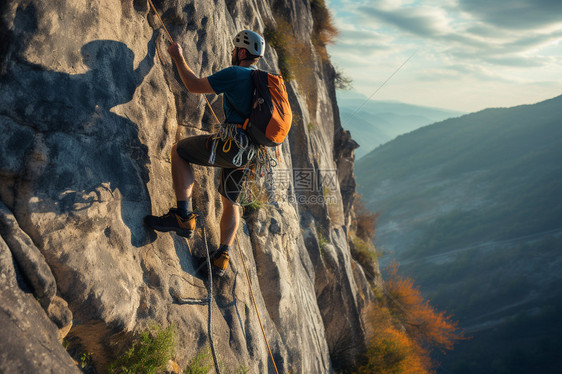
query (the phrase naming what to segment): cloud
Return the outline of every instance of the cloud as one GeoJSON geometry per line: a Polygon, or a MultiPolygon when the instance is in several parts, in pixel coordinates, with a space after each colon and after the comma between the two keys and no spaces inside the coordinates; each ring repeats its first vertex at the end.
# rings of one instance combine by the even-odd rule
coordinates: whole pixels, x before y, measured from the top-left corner
{"type": "Polygon", "coordinates": [[[544,62],[539,60],[534,59],[525,57],[511,56],[492,56],[490,57],[484,57],[483,60],[489,63],[494,65],[498,65],[514,67],[523,68],[540,67],[544,65],[544,62]]]}
{"type": "Polygon", "coordinates": [[[558,0],[459,0],[459,6],[461,10],[466,12],[478,19],[486,23],[502,28],[506,28],[514,30],[533,29],[554,24],[558,24],[562,22],[562,1],[558,0]]]}
{"type": "Polygon", "coordinates": [[[337,48],[334,49],[336,53],[347,54],[350,56],[372,57],[383,51],[389,51],[391,48],[391,42],[393,38],[373,32],[369,31],[344,30],[340,32],[337,48]]]}
{"type": "Polygon", "coordinates": [[[494,71],[475,64],[457,63],[454,62],[448,65],[435,68],[424,68],[415,76],[414,80],[417,82],[431,84],[437,82],[441,85],[453,84],[460,86],[472,85],[475,81],[484,82],[492,82],[505,84],[513,82],[513,78],[506,77],[494,71]]]}
{"type": "Polygon", "coordinates": [[[448,27],[449,21],[444,13],[441,9],[428,7],[414,8],[396,8],[389,10],[379,8],[375,5],[361,6],[357,10],[366,16],[388,25],[394,26],[403,31],[423,37],[426,36],[434,37],[449,32],[448,27]]]}
{"type": "MultiPolygon", "coordinates": [[[[378,95],[392,96],[392,90],[397,94],[397,87],[407,81],[416,82],[406,90],[412,97],[416,96],[413,90],[424,87],[437,95],[441,84],[449,90],[459,84],[463,85],[462,91],[471,97],[475,103],[484,92],[483,87],[492,90],[495,84],[502,89],[512,86],[513,91],[502,95],[514,98],[513,92],[520,92],[516,86],[539,81],[544,82],[551,78],[554,83],[544,87],[552,92],[562,78],[562,22],[562,0],[347,0],[328,0],[341,33],[335,45],[329,47],[335,63],[343,68],[346,74],[354,79],[354,86],[358,91],[371,92],[376,85],[387,77],[416,49],[416,55],[400,73],[378,95]],[[470,93],[471,88],[480,94],[470,93]]],[[[431,99],[426,92],[416,97],[431,99]]]]}
{"type": "Polygon", "coordinates": [[[456,41],[459,43],[450,43],[447,53],[456,58],[463,60],[481,61],[481,62],[493,65],[525,68],[542,66],[550,62],[546,57],[537,52],[554,44],[558,41],[562,40],[562,29],[561,31],[550,35],[526,33],[526,35],[518,38],[507,39],[485,39],[480,42],[470,43],[464,38],[456,39],[453,35],[448,38],[451,41],[456,41]]]}
{"type": "MultiPolygon", "coordinates": [[[[454,57],[480,61],[487,64],[502,66],[534,67],[541,66],[542,62],[540,58],[529,58],[523,54],[530,50],[540,48],[555,39],[561,37],[562,27],[548,34],[542,31],[551,26],[548,21],[554,17],[547,17],[541,28],[532,31],[523,30],[500,29],[499,24],[490,24],[478,18],[491,12],[499,11],[498,2],[484,2],[480,0],[469,2],[465,0],[464,5],[470,3],[469,8],[455,8],[450,4],[444,9],[431,5],[431,1],[425,1],[423,5],[413,2],[409,6],[397,7],[392,7],[385,5],[380,9],[381,4],[362,5],[357,8],[358,13],[378,23],[379,28],[389,26],[408,34],[410,38],[425,40],[429,46],[454,57]],[[474,3],[481,3],[481,7],[476,7],[474,3]],[[472,11],[467,14],[462,12],[472,11]]],[[[545,0],[538,0],[544,8],[538,7],[531,13],[527,22],[533,20],[536,25],[540,15],[545,13],[553,3],[545,0]]],[[[514,5],[526,11],[531,7],[530,1],[515,0],[514,5]]],[[[505,16],[513,20],[516,12],[512,11],[513,16],[505,16]]],[[[523,14],[519,14],[519,18],[525,18],[523,14]]],[[[560,3],[562,8],[562,1],[558,0],[556,4],[560,3]]]]}
{"type": "MultiPolygon", "coordinates": [[[[560,33],[562,29],[562,0],[485,0],[458,0],[458,6],[454,7],[450,0],[447,6],[433,5],[431,0],[406,2],[407,6],[388,5],[385,1],[379,1],[366,5],[362,3],[353,5],[350,1],[346,5],[346,24],[352,23],[358,29],[362,26],[371,30],[381,30],[390,27],[399,32],[408,34],[409,37],[446,42],[454,42],[474,47],[487,48],[490,44],[500,48],[505,43],[513,47],[527,43],[527,48],[532,48],[531,41],[537,45],[550,35],[560,33]],[[512,29],[508,26],[516,26],[517,24],[526,26],[533,25],[533,30],[512,29]],[[512,4],[520,11],[511,8],[512,4]],[[529,38],[529,31],[533,37],[529,38]]],[[[343,35],[341,41],[348,37],[343,35]]]]}
{"type": "Polygon", "coordinates": [[[517,51],[522,52],[542,48],[555,42],[562,40],[562,28],[555,32],[546,34],[540,33],[525,33],[525,35],[503,44],[504,52],[511,51],[517,51]]]}

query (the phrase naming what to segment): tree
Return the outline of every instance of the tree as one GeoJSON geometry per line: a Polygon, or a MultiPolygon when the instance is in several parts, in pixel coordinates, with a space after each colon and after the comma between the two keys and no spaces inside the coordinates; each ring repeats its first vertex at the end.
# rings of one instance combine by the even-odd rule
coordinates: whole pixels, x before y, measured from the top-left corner
{"type": "Polygon", "coordinates": [[[437,348],[443,351],[452,349],[456,341],[464,338],[457,325],[448,315],[435,309],[422,296],[412,279],[398,276],[398,263],[393,263],[388,269],[388,276],[384,288],[384,295],[379,298],[379,303],[371,309],[367,316],[366,323],[369,338],[366,351],[357,369],[357,373],[404,374],[408,373],[414,374],[434,373],[433,369],[436,365],[431,359],[430,354],[432,349],[437,348]]]}
{"type": "Polygon", "coordinates": [[[390,300],[389,307],[394,316],[404,325],[409,336],[413,338],[421,345],[428,347],[434,347],[443,351],[452,349],[455,343],[459,340],[464,339],[462,332],[450,315],[446,315],[445,312],[437,310],[429,304],[429,301],[424,299],[418,287],[414,286],[414,281],[410,278],[405,278],[398,275],[399,263],[393,262],[388,268],[387,274],[388,274],[385,284],[385,293],[390,300]]]}
{"type": "Polygon", "coordinates": [[[366,354],[361,366],[358,368],[357,373],[376,373],[385,374],[404,373],[419,374],[430,373],[432,365],[428,352],[419,345],[407,333],[397,322],[386,307],[380,306],[370,311],[368,319],[370,323],[370,338],[368,342],[366,354]]]}

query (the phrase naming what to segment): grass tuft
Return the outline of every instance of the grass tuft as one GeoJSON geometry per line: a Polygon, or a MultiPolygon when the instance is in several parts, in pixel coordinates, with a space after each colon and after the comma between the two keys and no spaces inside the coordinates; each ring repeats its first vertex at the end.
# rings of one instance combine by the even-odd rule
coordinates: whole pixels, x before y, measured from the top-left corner
{"type": "Polygon", "coordinates": [[[175,340],[175,325],[170,325],[164,330],[158,325],[154,325],[135,338],[131,347],[121,356],[114,361],[110,366],[109,373],[114,374],[134,374],[138,373],[155,374],[164,371],[168,362],[174,356],[175,340]]]}

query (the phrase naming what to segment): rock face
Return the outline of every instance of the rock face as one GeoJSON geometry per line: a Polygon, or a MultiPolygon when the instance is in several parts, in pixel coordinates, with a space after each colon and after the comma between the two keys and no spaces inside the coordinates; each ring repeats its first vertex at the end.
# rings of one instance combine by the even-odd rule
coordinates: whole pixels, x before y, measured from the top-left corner
{"type": "MultiPolygon", "coordinates": [[[[216,122],[199,95],[187,94],[166,51],[167,37],[145,1],[47,2],[36,0],[7,0],[1,7],[0,88],[0,210],[2,261],[2,304],[13,303],[12,307],[2,309],[2,318],[10,322],[22,348],[2,339],[1,371],[22,367],[29,372],[76,372],[69,355],[56,341],[68,332],[90,356],[99,373],[113,358],[123,335],[140,331],[154,323],[177,326],[176,360],[182,368],[207,342],[207,306],[184,304],[181,300],[206,298],[206,283],[196,274],[192,255],[203,254],[206,240],[212,250],[218,244],[221,207],[214,170],[197,167],[193,203],[205,215],[205,230],[199,230],[190,242],[171,234],[156,235],[142,226],[143,215],[165,213],[174,202],[170,171],[170,148],[178,140],[188,135],[211,133],[216,122]],[[46,327],[31,331],[20,327],[32,321],[46,327]],[[35,355],[50,356],[48,361],[34,360],[35,355]]],[[[266,24],[276,24],[275,12],[283,12],[310,51],[316,94],[306,99],[296,79],[287,84],[295,117],[289,138],[280,149],[279,162],[269,192],[288,197],[245,214],[227,276],[215,282],[213,337],[220,360],[232,369],[242,365],[257,373],[272,369],[251,300],[240,255],[245,257],[261,318],[280,372],[324,373],[350,363],[365,340],[361,316],[371,297],[364,277],[357,273],[346,241],[355,184],[352,171],[354,143],[339,124],[333,81],[334,71],[329,62],[317,54],[311,38],[313,22],[309,0],[286,0],[273,2],[233,1],[154,1],[172,37],[182,45],[187,62],[197,75],[205,76],[229,65],[231,36],[244,27],[263,32],[266,24]]],[[[259,68],[278,72],[278,52],[269,45],[259,68]]],[[[223,119],[221,97],[207,96],[215,112],[223,119]]]]}
{"type": "Polygon", "coordinates": [[[22,279],[18,279],[18,273],[14,262],[21,263],[20,259],[16,260],[12,257],[11,249],[14,245],[9,245],[0,237],[0,323],[2,327],[2,336],[0,360],[0,371],[7,373],[26,373],[41,372],[76,373],[80,372],[57,339],[57,327],[48,317],[22,279]]]}

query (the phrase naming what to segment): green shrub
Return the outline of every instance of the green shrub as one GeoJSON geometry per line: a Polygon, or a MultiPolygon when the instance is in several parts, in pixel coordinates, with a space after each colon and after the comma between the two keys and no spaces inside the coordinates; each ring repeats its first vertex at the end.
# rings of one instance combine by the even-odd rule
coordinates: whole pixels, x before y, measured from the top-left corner
{"type": "Polygon", "coordinates": [[[164,329],[157,325],[155,325],[138,335],[134,340],[131,347],[120,357],[115,360],[110,366],[109,373],[114,374],[136,374],[140,373],[147,374],[155,374],[165,370],[167,362],[173,357],[175,345],[175,326],[171,325],[164,329]]]}
{"type": "Polygon", "coordinates": [[[257,200],[253,200],[249,202],[244,204],[240,204],[244,207],[244,212],[245,214],[249,214],[253,213],[257,211],[263,207],[265,203],[261,201],[257,200]]]}
{"type": "Polygon", "coordinates": [[[192,358],[189,363],[185,370],[185,374],[205,374],[209,373],[214,365],[211,357],[210,346],[206,346],[198,352],[195,357],[192,358]]]}
{"type": "Polygon", "coordinates": [[[321,228],[317,227],[316,231],[317,235],[318,244],[320,252],[322,258],[326,257],[325,256],[326,245],[329,244],[329,241],[321,228]]]}
{"type": "Polygon", "coordinates": [[[265,27],[264,32],[264,37],[267,42],[274,47],[278,56],[278,62],[280,73],[284,77],[285,82],[289,82],[294,79],[294,65],[291,47],[295,42],[295,38],[290,30],[290,26],[288,22],[283,19],[277,20],[277,27],[275,27],[270,24],[265,27]]]}
{"type": "Polygon", "coordinates": [[[249,372],[249,367],[248,369],[245,365],[241,365],[235,370],[235,374],[245,374],[249,372]]]}
{"type": "Polygon", "coordinates": [[[80,357],[80,367],[83,369],[92,364],[92,355],[93,354],[84,352],[80,357]]]}
{"type": "Polygon", "coordinates": [[[358,196],[354,203],[354,207],[356,215],[355,221],[356,231],[356,235],[360,238],[367,242],[374,240],[376,231],[376,224],[379,214],[370,211],[365,205],[362,199],[358,196]]]}
{"type": "Polygon", "coordinates": [[[380,253],[376,251],[374,245],[370,244],[359,237],[354,235],[350,235],[351,241],[350,251],[352,256],[361,266],[365,272],[368,279],[373,280],[378,272],[377,265],[377,261],[380,256],[380,253]]]}
{"type": "Polygon", "coordinates": [[[353,87],[352,80],[349,76],[345,75],[345,73],[342,68],[338,67],[339,66],[334,66],[334,74],[335,88],[339,90],[351,90],[353,87]]]}
{"type": "Polygon", "coordinates": [[[334,43],[335,39],[338,35],[338,31],[334,24],[333,19],[329,10],[326,6],[324,0],[310,0],[312,16],[314,21],[313,28],[313,33],[312,37],[315,44],[323,47],[328,44],[334,43]]]}
{"type": "Polygon", "coordinates": [[[280,72],[286,83],[294,80],[298,82],[299,91],[306,97],[309,110],[312,113],[316,111],[318,96],[317,78],[314,69],[315,64],[311,50],[311,46],[309,40],[301,40],[298,35],[295,35],[293,27],[285,15],[276,13],[275,18],[276,25],[268,24],[264,31],[264,35],[266,42],[273,46],[277,53],[280,72]]]}

